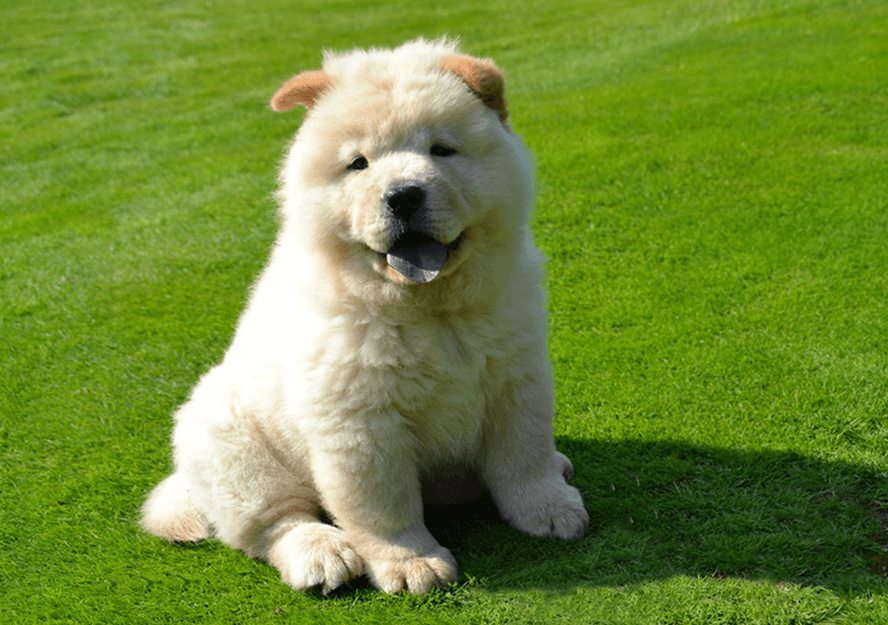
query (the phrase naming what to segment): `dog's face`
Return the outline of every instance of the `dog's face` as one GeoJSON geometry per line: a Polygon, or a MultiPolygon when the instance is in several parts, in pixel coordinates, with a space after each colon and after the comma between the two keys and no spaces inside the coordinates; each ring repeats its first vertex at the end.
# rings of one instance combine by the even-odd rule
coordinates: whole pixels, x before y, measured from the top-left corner
{"type": "Polygon", "coordinates": [[[525,221],[530,192],[530,174],[525,150],[504,123],[505,109],[499,84],[499,109],[468,87],[466,78],[437,62],[419,71],[399,72],[396,59],[379,59],[375,67],[363,67],[364,75],[325,76],[322,88],[311,95],[310,110],[295,142],[283,178],[296,177],[317,196],[313,206],[292,207],[297,210],[314,210],[312,223],[335,243],[328,248],[343,261],[340,266],[400,285],[424,284],[458,273],[468,260],[515,237],[525,221]]]}
{"type": "Polygon", "coordinates": [[[503,131],[498,120],[458,82],[439,79],[405,93],[382,88],[355,100],[349,89],[332,95],[316,113],[325,119],[312,119],[325,129],[333,116],[352,120],[346,133],[331,146],[336,154],[318,155],[326,165],[336,163],[327,170],[331,216],[340,240],[363,247],[368,264],[389,280],[424,283],[457,270],[462,246],[471,246],[472,234],[465,232],[484,218],[503,191],[495,188],[496,141],[503,131]],[[443,83],[451,91],[444,103],[434,89],[443,83]]]}

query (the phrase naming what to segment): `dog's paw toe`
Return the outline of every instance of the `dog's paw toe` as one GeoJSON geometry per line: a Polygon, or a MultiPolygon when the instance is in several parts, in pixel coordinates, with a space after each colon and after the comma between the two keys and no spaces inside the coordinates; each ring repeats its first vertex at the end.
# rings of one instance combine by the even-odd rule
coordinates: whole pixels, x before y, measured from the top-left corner
{"type": "Polygon", "coordinates": [[[269,562],[281,571],[282,581],[298,590],[308,590],[319,589],[325,594],[363,573],[363,563],[341,530],[335,527],[319,523],[308,523],[293,528],[277,541],[269,553],[269,562]]]}
{"type": "Polygon", "coordinates": [[[581,497],[576,489],[570,487],[574,493],[556,513],[551,516],[549,524],[549,530],[546,535],[566,540],[574,540],[583,536],[588,528],[590,520],[589,515],[583,505],[581,497]]]}
{"type": "Polygon", "coordinates": [[[367,567],[372,581],[377,587],[388,593],[407,591],[414,594],[423,594],[435,587],[442,587],[457,580],[458,569],[455,557],[445,548],[439,547],[432,552],[426,555],[394,560],[381,560],[368,563],[367,567]]]}
{"type": "Polygon", "coordinates": [[[566,480],[573,478],[574,470],[573,465],[569,458],[560,452],[556,451],[552,456],[550,463],[550,470],[554,473],[560,474],[566,480]]]}

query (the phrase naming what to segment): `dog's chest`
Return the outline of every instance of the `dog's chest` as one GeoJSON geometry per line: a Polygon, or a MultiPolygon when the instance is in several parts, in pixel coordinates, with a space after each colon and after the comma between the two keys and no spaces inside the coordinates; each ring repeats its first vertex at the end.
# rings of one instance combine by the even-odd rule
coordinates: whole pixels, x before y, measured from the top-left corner
{"type": "Polygon", "coordinates": [[[442,448],[471,447],[480,434],[486,406],[487,386],[487,361],[492,347],[490,341],[476,326],[433,322],[400,324],[371,320],[363,323],[341,326],[326,338],[317,373],[315,391],[324,393],[330,410],[360,418],[370,418],[374,415],[398,413],[407,421],[422,448],[432,451],[442,448]]]}

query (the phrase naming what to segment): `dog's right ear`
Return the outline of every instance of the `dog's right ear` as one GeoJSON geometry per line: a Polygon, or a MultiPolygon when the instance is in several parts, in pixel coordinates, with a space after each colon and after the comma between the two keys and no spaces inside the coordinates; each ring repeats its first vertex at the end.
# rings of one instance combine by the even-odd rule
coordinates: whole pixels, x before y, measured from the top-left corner
{"type": "Polygon", "coordinates": [[[281,112],[290,110],[299,105],[303,105],[310,110],[320,93],[333,82],[331,78],[323,69],[303,72],[286,81],[273,95],[270,102],[271,107],[274,111],[281,112]]]}

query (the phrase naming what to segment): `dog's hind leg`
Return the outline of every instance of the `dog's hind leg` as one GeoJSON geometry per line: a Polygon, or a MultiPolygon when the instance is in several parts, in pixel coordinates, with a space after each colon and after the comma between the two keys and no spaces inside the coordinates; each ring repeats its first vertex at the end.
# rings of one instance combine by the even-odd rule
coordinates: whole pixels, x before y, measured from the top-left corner
{"type": "Polygon", "coordinates": [[[161,482],[152,492],[142,508],[141,524],[144,529],[171,542],[197,542],[210,536],[210,527],[206,518],[194,503],[190,495],[187,481],[182,473],[174,473],[161,482]]]}
{"type": "Polygon", "coordinates": [[[249,372],[216,368],[206,375],[177,413],[173,441],[176,471],[153,490],[143,508],[142,527],[153,533],[174,542],[196,541],[211,536],[277,568],[284,582],[297,589],[330,591],[362,573],[364,565],[341,529],[319,521],[319,498],[302,458],[308,454],[303,442],[293,431],[282,432],[274,427],[274,412],[278,407],[275,385],[244,385],[238,381],[250,378],[249,372]]]}
{"type": "Polygon", "coordinates": [[[342,529],[321,522],[312,514],[304,513],[291,515],[275,524],[266,534],[268,547],[261,557],[280,571],[283,582],[298,590],[310,590],[318,588],[325,594],[363,573],[364,567],[363,561],[357,554],[342,529]]]}

